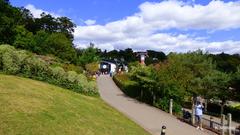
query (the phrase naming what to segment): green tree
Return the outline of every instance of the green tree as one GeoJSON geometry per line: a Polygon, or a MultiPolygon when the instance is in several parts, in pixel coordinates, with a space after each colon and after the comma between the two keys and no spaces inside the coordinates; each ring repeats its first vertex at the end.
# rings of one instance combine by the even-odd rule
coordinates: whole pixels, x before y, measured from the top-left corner
{"type": "Polygon", "coordinates": [[[78,59],[78,63],[84,67],[85,67],[85,65],[89,63],[98,62],[100,59],[100,54],[98,53],[98,49],[93,46],[95,45],[91,43],[89,47],[78,52],[80,52],[78,59]]]}
{"type": "Polygon", "coordinates": [[[211,72],[211,74],[205,77],[205,84],[204,84],[207,88],[208,89],[208,93],[212,98],[217,100],[221,100],[221,113],[222,115],[224,110],[223,110],[226,103],[226,101],[231,100],[233,95],[232,90],[231,88],[230,90],[230,86],[231,76],[228,74],[220,71],[214,70],[216,71],[211,72]]]}
{"type": "Polygon", "coordinates": [[[64,34],[60,33],[54,33],[47,37],[47,38],[42,49],[43,49],[43,53],[44,52],[47,54],[52,54],[64,60],[68,60],[72,63],[76,56],[76,54],[75,49],[73,47],[71,42],[64,34]]]}
{"type": "Polygon", "coordinates": [[[68,18],[66,17],[59,17],[57,18],[58,24],[58,29],[60,29],[60,32],[65,34],[67,38],[71,40],[72,42],[73,40],[74,35],[73,37],[74,28],[77,26],[68,18]]]}
{"type": "Polygon", "coordinates": [[[41,30],[37,32],[34,36],[35,46],[32,50],[34,52],[38,54],[46,54],[48,53],[44,51],[46,51],[46,47],[51,47],[46,45],[46,41],[51,34],[48,33],[43,30],[41,30]]]}
{"type": "Polygon", "coordinates": [[[234,73],[232,75],[231,87],[234,89],[235,93],[236,94],[232,94],[236,96],[234,96],[235,100],[240,101],[240,66],[238,66],[237,69],[238,70],[234,73]]]}
{"type": "Polygon", "coordinates": [[[16,34],[14,43],[12,44],[17,48],[18,48],[30,50],[34,50],[35,46],[35,43],[33,38],[33,34],[26,29],[25,30],[24,26],[16,26],[15,31],[16,34]]]}

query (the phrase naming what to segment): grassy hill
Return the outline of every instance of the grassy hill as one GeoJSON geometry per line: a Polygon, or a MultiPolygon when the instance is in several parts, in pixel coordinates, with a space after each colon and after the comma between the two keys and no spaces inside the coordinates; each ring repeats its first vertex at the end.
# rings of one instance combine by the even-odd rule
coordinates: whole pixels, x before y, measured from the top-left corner
{"type": "Polygon", "coordinates": [[[104,103],[101,99],[92,97],[85,96],[51,85],[37,81],[13,76],[9,76],[0,74],[0,135],[47,135],[45,134],[54,135],[67,135],[95,135],[93,134],[102,135],[138,135],[149,134],[137,125],[115,110],[104,103]]]}

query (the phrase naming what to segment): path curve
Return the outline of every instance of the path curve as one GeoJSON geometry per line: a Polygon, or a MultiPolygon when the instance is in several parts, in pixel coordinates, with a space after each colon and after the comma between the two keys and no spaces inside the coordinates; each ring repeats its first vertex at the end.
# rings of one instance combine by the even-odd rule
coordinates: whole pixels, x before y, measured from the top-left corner
{"type": "Polygon", "coordinates": [[[102,99],[110,105],[126,115],[127,116],[152,134],[154,135],[158,135],[160,134],[162,125],[165,125],[167,128],[167,135],[204,135],[213,134],[211,133],[207,133],[206,129],[204,132],[197,129],[189,125],[178,120],[173,116],[172,116],[167,113],[156,108],[140,102],[128,97],[116,86],[111,77],[105,75],[101,75],[103,76],[98,77],[97,82],[100,94],[102,99]]]}

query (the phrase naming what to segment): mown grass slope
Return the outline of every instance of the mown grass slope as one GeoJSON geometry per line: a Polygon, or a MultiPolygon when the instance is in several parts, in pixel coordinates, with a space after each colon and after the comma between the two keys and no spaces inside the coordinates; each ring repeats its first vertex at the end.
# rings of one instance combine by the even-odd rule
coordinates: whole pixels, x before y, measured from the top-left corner
{"type": "Polygon", "coordinates": [[[9,76],[0,74],[0,135],[47,135],[45,134],[52,135],[98,135],[139,135],[148,134],[146,131],[115,110],[104,103],[101,99],[92,97],[85,96],[51,85],[41,82],[14,76],[9,76]]]}

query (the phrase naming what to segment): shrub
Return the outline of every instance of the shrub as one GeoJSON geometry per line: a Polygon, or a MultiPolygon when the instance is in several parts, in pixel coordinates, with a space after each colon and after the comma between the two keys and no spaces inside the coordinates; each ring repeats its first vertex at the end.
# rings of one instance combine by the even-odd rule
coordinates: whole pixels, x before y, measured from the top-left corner
{"type": "MultiPolygon", "coordinates": [[[[154,106],[163,110],[164,111],[168,112],[169,110],[170,99],[165,97],[164,98],[157,100],[154,104],[154,106]]],[[[181,112],[181,108],[182,109],[181,105],[180,105],[176,102],[173,101],[173,108],[172,109],[173,113],[178,114],[182,113],[181,112]]]]}
{"type": "Polygon", "coordinates": [[[67,73],[67,77],[68,81],[72,82],[73,84],[77,79],[78,74],[74,71],[68,71],[67,73]]]}
{"type": "Polygon", "coordinates": [[[164,111],[168,111],[169,109],[169,98],[168,100],[165,96],[164,98],[156,100],[154,104],[154,106],[155,106],[163,110],[164,111]]]}
{"type": "Polygon", "coordinates": [[[79,74],[82,73],[83,73],[83,68],[82,67],[71,64],[64,64],[63,67],[64,70],[67,71],[74,71],[79,74]]]}
{"type": "Polygon", "coordinates": [[[0,48],[0,70],[1,70],[8,74],[14,74],[43,81],[63,87],[71,90],[76,92],[86,94],[84,95],[98,96],[98,92],[96,87],[96,83],[92,81],[88,81],[87,77],[83,74],[78,74],[74,71],[70,71],[66,72],[65,71],[62,67],[57,67],[51,68],[49,64],[40,57],[28,52],[21,50],[19,51],[8,45],[1,45],[0,48]]]}
{"type": "Polygon", "coordinates": [[[2,56],[2,67],[4,72],[8,74],[17,74],[20,70],[20,64],[18,58],[18,57],[15,51],[11,51],[13,52],[5,52],[2,56]]]}
{"type": "Polygon", "coordinates": [[[86,64],[85,67],[89,74],[94,75],[99,69],[99,63],[98,62],[94,62],[92,63],[86,64]]]}
{"type": "Polygon", "coordinates": [[[3,59],[2,59],[4,54],[7,52],[13,52],[15,50],[14,47],[13,47],[9,45],[0,45],[0,70],[3,70],[3,59]]]}
{"type": "Polygon", "coordinates": [[[67,75],[63,68],[61,67],[54,67],[56,68],[52,68],[53,77],[56,79],[60,79],[60,77],[62,81],[63,80],[67,77],[67,75]]]}
{"type": "Polygon", "coordinates": [[[49,70],[50,70],[48,65],[47,65],[45,61],[41,60],[41,59],[34,56],[33,56],[26,58],[26,60],[24,62],[23,67],[21,72],[25,77],[34,78],[40,80],[48,80],[49,76],[49,70]]]}
{"type": "Polygon", "coordinates": [[[134,81],[131,81],[128,77],[127,75],[123,74],[121,75],[115,75],[113,78],[114,81],[123,92],[127,95],[134,98],[140,97],[141,91],[141,90],[138,83],[134,81]]]}

